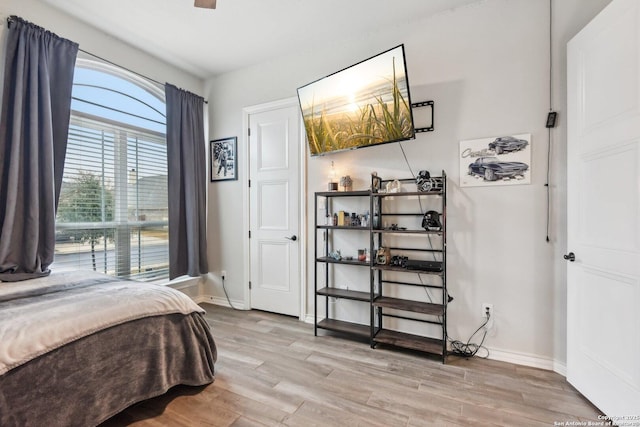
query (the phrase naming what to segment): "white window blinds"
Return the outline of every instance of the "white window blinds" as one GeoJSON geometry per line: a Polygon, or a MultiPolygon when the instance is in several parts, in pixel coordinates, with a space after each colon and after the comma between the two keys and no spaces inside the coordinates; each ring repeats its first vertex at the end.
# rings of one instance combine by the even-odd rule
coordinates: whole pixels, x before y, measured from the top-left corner
{"type": "Polygon", "coordinates": [[[168,277],[168,223],[166,139],[163,134],[129,125],[82,114],[74,111],[71,118],[63,181],[57,216],[55,261],[52,269],[94,270],[112,275],[140,280],[152,280],[168,277]]]}

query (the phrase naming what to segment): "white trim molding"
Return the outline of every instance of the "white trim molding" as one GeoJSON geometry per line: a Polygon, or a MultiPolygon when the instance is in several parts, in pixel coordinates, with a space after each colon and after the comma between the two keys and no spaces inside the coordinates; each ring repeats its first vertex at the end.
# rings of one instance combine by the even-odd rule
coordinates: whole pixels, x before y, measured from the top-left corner
{"type": "Polygon", "coordinates": [[[200,295],[193,300],[198,304],[205,303],[231,308],[234,308],[240,310],[248,310],[243,301],[239,300],[230,300],[232,307],[227,299],[222,297],[210,295],[200,295]]]}
{"type": "Polygon", "coordinates": [[[493,360],[500,361],[547,370],[556,372],[566,377],[566,366],[551,358],[544,357],[537,355],[503,350],[492,348],[487,348],[489,353],[488,359],[493,360]]]}
{"type": "MultiPolygon", "coordinates": [[[[566,377],[566,365],[554,359],[539,356],[530,354],[503,350],[492,348],[486,348],[489,352],[488,359],[510,363],[518,365],[532,367],[555,372],[565,377],[566,377]]],[[[314,315],[311,313],[304,318],[304,322],[310,324],[314,325],[314,315]]]]}
{"type": "MultiPolygon", "coordinates": [[[[300,285],[300,320],[306,321],[306,305],[307,293],[306,280],[307,266],[306,262],[307,256],[306,250],[308,238],[306,228],[307,223],[306,194],[306,156],[305,144],[301,144],[299,160],[299,180],[300,184],[299,195],[300,228],[299,232],[301,247],[299,263],[300,267],[299,281],[300,285]]],[[[287,107],[299,106],[297,97],[290,98],[242,108],[242,124],[243,134],[238,142],[242,141],[243,147],[249,147],[249,115],[287,107]]],[[[246,237],[243,241],[243,257],[246,261],[244,269],[244,301],[243,305],[247,310],[251,309],[251,293],[248,286],[250,279],[250,240],[246,237]]],[[[250,229],[249,217],[250,195],[248,183],[243,186],[243,235],[247,237],[250,229]]],[[[241,169],[249,172],[250,150],[245,149],[241,169]]],[[[300,135],[301,141],[305,141],[305,133],[301,114],[300,116],[300,135]]]]}

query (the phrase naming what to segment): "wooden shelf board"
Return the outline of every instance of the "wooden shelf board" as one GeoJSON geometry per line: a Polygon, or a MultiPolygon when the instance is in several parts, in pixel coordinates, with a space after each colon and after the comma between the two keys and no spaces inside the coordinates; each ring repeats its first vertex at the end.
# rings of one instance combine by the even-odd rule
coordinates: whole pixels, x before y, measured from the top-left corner
{"type": "Polygon", "coordinates": [[[347,260],[343,259],[338,261],[332,258],[326,257],[321,257],[317,259],[317,262],[329,263],[342,264],[349,265],[370,266],[369,262],[364,261],[352,260],[347,260]]]}
{"type": "Polygon", "coordinates": [[[373,305],[379,307],[388,308],[419,313],[437,316],[442,316],[444,313],[444,309],[443,305],[416,301],[385,297],[380,297],[373,300],[373,305]]]}
{"type": "Polygon", "coordinates": [[[337,191],[315,192],[316,196],[327,197],[351,197],[368,196],[372,193],[368,190],[360,190],[358,191],[337,191]]]}
{"type": "Polygon", "coordinates": [[[317,295],[333,297],[361,301],[370,302],[370,293],[366,292],[356,291],[344,289],[325,287],[316,291],[317,295]]]}
{"type": "MultiPolygon", "coordinates": [[[[387,297],[379,295],[371,301],[371,292],[351,291],[327,286],[316,290],[315,296],[342,298],[371,303],[374,307],[380,307],[379,314],[404,319],[432,323],[436,323],[436,319],[430,316],[438,316],[438,321],[445,322],[446,302],[436,304],[418,301],[387,297]]],[[[380,343],[441,356],[445,361],[446,355],[446,338],[439,339],[381,328],[375,334],[372,344],[380,343]]],[[[404,230],[376,229],[370,227],[358,227],[317,224],[316,230],[325,230],[325,234],[331,230],[354,230],[369,231],[372,240],[377,235],[380,241],[387,235],[397,234],[404,235],[406,239],[412,240],[411,236],[431,236],[442,237],[441,249],[395,248],[396,251],[437,252],[444,254],[446,244],[445,240],[446,230],[425,230],[421,228],[404,230]]],[[[343,192],[339,191],[317,192],[315,197],[322,196],[327,198],[340,197],[370,197],[371,203],[377,203],[378,209],[384,203],[382,199],[390,197],[404,197],[441,196],[443,215],[446,195],[446,176],[443,170],[442,177],[434,177],[442,183],[442,191],[421,192],[417,190],[397,193],[377,193],[370,190],[343,192]]],[[[368,267],[372,270],[402,272],[433,275],[442,277],[442,286],[429,285],[428,287],[446,289],[445,276],[446,267],[443,261],[441,270],[408,269],[397,266],[377,265],[374,260],[367,262],[355,260],[335,260],[326,256],[316,258],[317,263],[352,265],[368,267]]],[[[316,323],[317,328],[352,335],[370,340],[371,326],[327,318],[316,323]]],[[[411,212],[384,212],[379,216],[421,216],[423,213],[411,212]]],[[[399,181],[415,183],[415,179],[407,178],[399,181]]],[[[378,273],[378,278],[382,280],[382,273],[378,273]]],[[[390,180],[381,180],[382,185],[390,180]]],[[[422,286],[418,284],[406,283],[416,286],[422,286]]]]}
{"type": "Polygon", "coordinates": [[[381,283],[386,284],[398,285],[405,286],[410,286],[428,288],[443,290],[444,287],[441,285],[436,285],[421,283],[415,283],[398,281],[390,280],[382,280],[381,283]]]}
{"type": "Polygon", "coordinates": [[[441,195],[444,193],[441,191],[423,192],[413,191],[411,192],[405,192],[387,193],[383,193],[379,192],[375,193],[371,193],[372,196],[377,197],[387,197],[402,196],[400,197],[407,196],[418,196],[437,195],[441,195]]]}
{"type": "Polygon", "coordinates": [[[422,229],[418,230],[412,229],[403,230],[383,229],[372,229],[371,231],[372,233],[387,234],[407,234],[430,235],[439,235],[443,234],[443,230],[428,230],[422,229]]]}
{"type": "Polygon", "coordinates": [[[425,274],[442,275],[444,271],[419,270],[421,269],[410,269],[402,267],[397,267],[377,264],[372,266],[372,269],[376,270],[395,271],[425,274]]]}
{"type": "Polygon", "coordinates": [[[366,325],[332,319],[324,319],[317,323],[317,327],[323,329],[355,335],[367,338],[371,337],[370,336],[370,327],[366,325]]]}
{"type": "Polygon", "coordinates": [[[382,343],[425,352],[442,356],[443,354],[443,340],[405,333],[395,331],[386,329],[382,329],[374,336],[374,343],[382,343]]]}
{"type": "Polygon", "coordinates": [[[356,230],[369,231],[369,227],[355,226],[343,226],[323,225],[318,225],[317,228],[320,229],[329,229],[350,230],[356,230]]]}

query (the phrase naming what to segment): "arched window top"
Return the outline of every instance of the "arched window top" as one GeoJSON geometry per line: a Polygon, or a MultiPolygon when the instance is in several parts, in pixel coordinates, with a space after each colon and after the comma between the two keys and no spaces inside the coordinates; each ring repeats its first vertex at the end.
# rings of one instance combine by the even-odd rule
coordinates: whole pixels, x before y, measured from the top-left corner
{"type": "Polygon", "coordinates": [[[123,69],[105,63],[79,58],[76,64],[72,96],[72,110],[77,113],[109,120],[115,123],[158,132],[162,134],[166,133],[165,101],[164,88],[123,69]]]}
{"type": "Polygon", "coordinates": [[[56,222],[56,243],[55,268],[77,270],[87,269],[137,280],[154,280],[168,277],[168,174],[164,86],[105,62],[80,58],[76,61],[72,104],[62,184],[56,222]]]}

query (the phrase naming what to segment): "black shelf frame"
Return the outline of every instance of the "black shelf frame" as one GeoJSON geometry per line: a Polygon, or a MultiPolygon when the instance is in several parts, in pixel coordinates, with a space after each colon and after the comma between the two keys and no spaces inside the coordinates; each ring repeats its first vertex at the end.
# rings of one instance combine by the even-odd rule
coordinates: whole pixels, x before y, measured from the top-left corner
{"type": "Polygon", "coordinates": [[[404,272],[411,273],[417,273],[421,274],[430,275],[440,276],[444,274],[444,271],[437,271],[417,269],[409,269],[405,267],[398,266],[378,265],[373,265],[371,270],[384,271],[404,272]]]}
{"type": "Polygon", "coordinates": [[[394,298],[391,297],[379,296],[371,303],[377,307],[383,307],[397,310],[410,311],[412,312],[435,316],[441,316],[444,314],[443,305],[439,304],[394,298]]]}
{"type": "Polygon", "coordinates": [[[324,255],[319,254],[317,240],[314,245],[314,257],[316,261],[314,265],[314,335],[318,336],[318,329],[328,330],[358,337],[370,339],[369,325],[364,325],[330,318],[329,302],[331,298],[338,298],[363,302],[370,304],[369,292],[355,291],[329,286],[329,265],[345,265],[370,268],[372,263],[355,259],[336,259],[329,257],[329,233],[336,231],[358,232],[358,231],[370,233],[371,227],[336,225],[320,224],[318,216],[319,209],[318,202],[320,198],[324,198],[324,213],[326,218],[331,211],[331,199],[336,198],[370,198],[371,191],[366,190],[358,191],[324,191],[315,193],[314,213],[315,237],[318,238],[318,233],[322,233],[324,240],[324,255]],[[318,264],[324,264],[324,288],[318,288],[318,264]],[[318,321],[318,298],[324,298],[325,319],[318,321]]]}
{"type": "MultiPolygon", "coordinates": [[[[434,178],[441,181],[441,190],[425,192],[415,191],[392,193],[380,192],[385,184],[394,180],[385,180],[373,175],[370,190],[352,191],[324,191],[315,193],[314,219],[316,238],[314,249],[314,335],[318,335],[318,328],[368,340],[372,349],[381,344],[421,351],[441,357],[442,362],[447,363],[447,307],[449,300],[447,289],[446,247],[446,174],[442,170],[442,175],[434,178]],[[383,217],[420,217],[424,212],[383,212],[384,201],[391,197],[436,197],[440,199],[442,230],[381,228],[383,217]],[[320,224],[319,198],[324,198],[324,216],[329,215],[333,198],[366,197],[369,201],[370,221],[366,227],[358,226],[320,224]],[[368,232],[370,261],[361,261],[354,259],[336,259],[329,257],[331,233],[336,232],[368,232]],[[438,271],[377,264],[375,255],[378,247],[388,247],[393,254],[406,253],[433,254],[434,259],[442,263],[442,269],[438,271]],[[369,268],[369,292],[355,291],[330,285],[330,266],[345,265],[369,268]],[[367,303],[370,309],[370,320],[368,325],[330,318],[329,300],[337,298],[367,303]],[[434,290],[442,294],[442,303],[437,303],[386,297],[387,288],[393,286],[408,286],[434,290]],[[441,337],[405,333],[385,328],[385,318],[392,318],[440,326],[442,333],[441,337]],[[384,246],[384,238],[391,235],[406,236],[417,236],[430,239],[428,244],[409,246],[384,246]],[[397,275],[392,280],[384,275],[389,272],[435,277],[439,279],[418,283],[397,275]],[[324,298],[325,318],[318,320],[318,298],[324,298]],[[324,265],[324,286],[319,288],[319,265],[324,265]],[[436,244],[432,246],[431,236],[437,237],[436,244]],[[321,235],[325,241],[321,245],[317,240],[321,235]]],[[[404,184],[415,184],[415,178],[397,180],[404,184]]]]}
{"type": "MultiPolygon", "coordinates": [[[[371,232],[375,234],[405,234],[428,235],[442,235],[443,231],[432,230],[428,230],[398,229],[372,229],[371,232]]],[[[392,215],[390,214],[382,214],[383,216],[388,215],[392,215]]],[[[397,214],[392,216],[398,216],[397,214]]],[[[422,216],[422,214],[419,215],[422,216]]]]}
{"type": "MultiPolygon", "coordinates": [[[[441,181],[441,190],[428,192],[412,191],[390,193],[380,192],[388,183],[396,179],[382,179],[376,176],[372,177],[370,211],[377,214],[379,221],[372,226],[370,238],[372,261],[370,277],[371,283],[371,345],[373,349],[380,343],[422,351],[440,356],[445,364],[447,357],[447,312],[448,298],[446,276],[446,173],[442,170],[442,176],[433,178],[441,181]],[[383,201],[389,198],[414,197],[439,197],[440,202],[442,230],[380,229],[383,217],[397,217],[422,216],[424,212],[391,212],[383,210],[383,201]],[[442,270],[438,271],[405,268],[400,266],[392,266],[375,264],[373,255],[379,247],[389,248],[392,254],[399,252],[433,253],[441,258],[442,270]],[[442,304],[436,304],[385,297],[385,290],[389,286],[419,286],[441,292],[442,304]],[[441,338],[437,338],[394,331],[385,328],[385,318],[393,318],[442,326],[441,338]],[[405,235],[440,236],[441,245],[432,248],[430,239],[429,247],[390,247],[384,245],[384,238],[389,235],[405,235]],[[385,278],[385,272],[391,272],[435,276],[440,276],[441,285],[414,283],[401,280],[389,280],[385,278]],[[417,313],[424,317],[414,317],[409,313],[417,313]]],[[[415,184],[415,178],[398,179],[403,184],[415,184]]]]}
{"type": "Polygon", "coordinates": [[[363,197],[363,196],[367,197],[372,193],[368,190],[358,190],[354,191],[329,191],[317,192],[315,193],[316,197],[363,197]]]}
{"type": "MultiPolygon", "coordinates": [[[[442,289],[442,285],[435,285],[419,283],[406,282],[400,281],[382,280],[381,284],[382,283],[399,285],[419,287],[437,289],[442,289]]],[[[415,272],[418,274],[422,274],[421,272],[417,272],[414,270],[411,272],[415,272]]]]}
{"type": "Polygon", "coordinates": [[[369,326],[356,323],[344,321],[333,319],[326,318],[316,323],[316,328],[328,330],[345,334],[357,336],[361,338],[369,339],[369,326]]]}
{"type": "Polygon", "coordinates": [[[425,323],[427,323],[437,325],[442,325],[443,323],[444,322],[413,317],[397,315],[398,314],[382,313],[383,317],[397,318],[400,319],[414,321],[425,323]]]}
{"type": "Polygon", "coordinates": [[[327,287],[316,290],[317,295],[354,300],[359,301],[369,302],[370,301],[368,292],[356,291],[346,289],[327,287]]]}
{"type": "Polygon", "coordinates": [[[443,360],[446,360],[446,340],[442,340],[411,334],[380,328],[373,337],[376,344],[379,343],[388,344],[393,346],[407,348],[427,353],[441,356],[443,360]]]}
{"type": "Polygon", "coordinates": [[[354,230],[369,231],[369,227],[353,226],[343,226],[323,225],[317,225],[317,229],[321,229],[340,230],[344,229],[347,230],[354,230]]]}
{"type": "Polygon", "coordinates": [[[360,261],[351,259],[342,259],[338,260],[328,257],[320,257],[315,260],[320,263],[335,264],[353,265],[358,266],[370,266],[370,263],[364,261],[360,261]]]}

